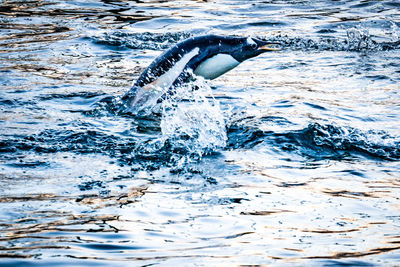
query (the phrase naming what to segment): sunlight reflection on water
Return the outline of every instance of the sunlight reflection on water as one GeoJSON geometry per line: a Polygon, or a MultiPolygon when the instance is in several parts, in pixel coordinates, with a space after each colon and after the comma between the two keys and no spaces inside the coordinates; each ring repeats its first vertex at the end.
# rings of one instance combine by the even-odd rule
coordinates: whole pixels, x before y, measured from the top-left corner
{"type": "Polygon", "coordinates": [[[236,1],[124,2],[102,1],[77,2],[31,1],[5,1],[0,4],[0,204],[0,266],[97,265],[103,266],[162,265],[305,265],[328,266],[345,264],[366,266],[399,264],[399,161],[400,157],[399,100],[399,9],[395,1],[318,1],[236,1]],[[252,36],[281,43],[283,50],[251,59],[218,79],[200,84],[205,89],[188,93],[192,101],[170,103],[170,111],[141,118],[117,111],[118,99],[151,61],[165,49],[187,37],[207,33],[252,36]]]}

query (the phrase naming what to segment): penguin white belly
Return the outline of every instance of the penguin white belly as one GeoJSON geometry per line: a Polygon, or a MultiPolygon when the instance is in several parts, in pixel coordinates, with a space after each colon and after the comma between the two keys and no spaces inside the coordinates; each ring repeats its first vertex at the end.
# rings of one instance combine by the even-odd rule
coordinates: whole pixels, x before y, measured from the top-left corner
{"type": "Polygon", "coordinates": [[[227,54],[218,54],[204,61],[194,70],[194,74],[198,75],[211,80],[216,78],[220,76],[230,70],[234,68],[240,64],[240,62],[234,59],[231,55],[227,54]]]}

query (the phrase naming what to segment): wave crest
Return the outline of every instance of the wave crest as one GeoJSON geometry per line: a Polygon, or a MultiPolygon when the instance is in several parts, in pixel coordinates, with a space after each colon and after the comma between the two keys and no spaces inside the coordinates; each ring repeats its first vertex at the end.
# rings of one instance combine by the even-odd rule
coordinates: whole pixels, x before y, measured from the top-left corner
{"type": "Polygon", "coordinates": [[[322,124],[315,122],[309,124],[306,128],[298,130],[291,130],[284,132],[264,131],[257,128],[250,127],[243,125],[232,125],[228,130],[228,147],[235,148],[252,148],[262,143],[280,150],[282,152],[296,152],[305,157],[317,160],[326,159],[335,159],[352,158],[358,155],[386,160],[400,160],[400,136],[393,136],[384,131],[365,131],[346,126],[339,126],[332,124],[322,124]]]}

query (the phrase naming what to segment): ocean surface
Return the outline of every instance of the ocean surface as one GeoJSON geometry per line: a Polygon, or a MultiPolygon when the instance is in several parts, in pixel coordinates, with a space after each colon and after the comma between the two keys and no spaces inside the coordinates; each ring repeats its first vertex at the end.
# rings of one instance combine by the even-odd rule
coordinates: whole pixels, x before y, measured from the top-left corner
{"type": "Polygon", "coordinates": [[[0,266],[230,266],[247,265],[298,266],[400,266],[400,1],[252,1],[232,0],[210,1],[104,1],[4,0],[0,2],[0,266]],[[280,51],[266,53],[247,61],[214,81],[199,78],[179,89],[178,93],[144,116],[137,116],[120,109],[122,96],[155,57],[174,44],[189,37],[206,34],[249,36],[282,44],[280,51]]]}

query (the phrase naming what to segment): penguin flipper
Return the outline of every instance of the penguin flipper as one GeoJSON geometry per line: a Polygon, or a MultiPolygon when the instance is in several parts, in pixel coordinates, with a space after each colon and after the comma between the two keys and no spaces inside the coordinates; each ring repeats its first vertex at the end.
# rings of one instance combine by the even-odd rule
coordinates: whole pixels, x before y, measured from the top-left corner
{"type": "MultiPolygon", "coordinates": [[[[176,90],[174,89],[190,81],[193,77],[193,70],[198,64],[198,58],[194,58],[187,63],[182,71],[175,80],[174,80],[169,88],[164,88],[164,93],[157,99],[157,103],[160,103],[169,97],[175,94],[176,90]]],[[[132,108],[143,105],[149,98],[148,93],[144,92],[149,84],[156,83],[156,80],[143,86],[139,86],[139,81],[143,81],[143,79],[139,79],[132,87],[122,98],[122,100],[127,107],[132,108]]]]}

